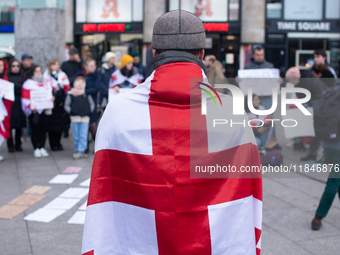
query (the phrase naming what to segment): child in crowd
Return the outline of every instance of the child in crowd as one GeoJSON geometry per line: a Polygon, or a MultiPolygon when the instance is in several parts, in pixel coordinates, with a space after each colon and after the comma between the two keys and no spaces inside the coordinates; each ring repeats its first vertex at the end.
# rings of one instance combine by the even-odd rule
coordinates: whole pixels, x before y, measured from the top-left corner
{"type": "Polygon", "coordinates": [[[71,116],[72,129],[75,151],[76,153],[73,155],[74,159],[78,159],[87,157],[88,156],[84,153],[87,148],[87,142],[89,129],[90,115],[94,111],[95,105],[93,99],[89,94],[88,97],[85,93],[86,82],[84,77],[78,76],[74,81],[74,86],[68,93],[65,100],[64,108],[67,113],[71,116]]]}

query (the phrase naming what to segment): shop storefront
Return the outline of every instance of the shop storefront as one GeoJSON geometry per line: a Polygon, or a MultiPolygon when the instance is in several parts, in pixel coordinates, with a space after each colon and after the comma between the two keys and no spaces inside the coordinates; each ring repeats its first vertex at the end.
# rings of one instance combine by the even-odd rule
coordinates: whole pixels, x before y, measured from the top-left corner
{"type": "Polygon", "coordinates": [[[13,52],[15,45],[14,24],[14,22],[15,0],[3,0],[5,1],[0,1],[0,57],[4,57],[8,60],[13,56],[14,52],[13,52]]]}
{"type": "Polygon", "coordinates": [[[207,35],[205,52],[216,56],[218,60],[222,62],[224,66],[225,74],[228,77],[235,77],[239,68],[240,23],[241,18],[240,13],[241,8],[239,0],[213,0],[215,1],[207,0],[168,0],[168,11],[179,9],[185,10],[193,13],[200,17],[204,25],[207,35]]]}
{"type": "Polygon", "coordinates": [[[296,66],[302,71],[308,69],[313,63],[313,52],[317,49],[322,49],[326,50],[327,56],[327,64],[331,65],[339,75],[340,43],[340,0],[267,0],[266,9],[266,59],[271,62],[284,73],[289,67],[296,66]]]}
{"type": "Polygon", "coordinates": [[[92,57],[100,62],[104,54],[108,51],[114,51],[117,55],[116,60],[119,67],[120,56],[135,51],[141,53],[143,46],[143,26],[144,0],[74,0],[74,18],[75,16],[74,29],[75,46],[81,50],[81,54],[83,58],[88,57],[92,57]]]}

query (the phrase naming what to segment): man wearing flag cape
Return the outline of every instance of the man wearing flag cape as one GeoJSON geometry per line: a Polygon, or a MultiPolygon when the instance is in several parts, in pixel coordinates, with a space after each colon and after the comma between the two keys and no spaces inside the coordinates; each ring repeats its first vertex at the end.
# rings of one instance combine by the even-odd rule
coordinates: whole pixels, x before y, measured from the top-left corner
{"type": "MultiPolygon", "coordinates": [[[[259,155],[254,137],[250,127],[237,127],[222,134],[211,129],[208,124],[209,109],[213,109],[212,100],[208,100],[208,115],[201,115],[201,99],[204,92],[197,88],[201,86],[211,87],[203,82],[206,72],[203,60],[206,39],[204,27],[200,19],[193,14],[185,11],[177,10],[166,13],[158,18],[153,28],[152,47],[154,51],[154,57],[148,64],[146,80],[130,92],[119,95],[108,106],[100,123],[96,139],[95,152],[84,228],[82,250],[83,255],[123,254],[164,255],[208,255],[212,254],[249,255],[259,255],[261,250],[262,194],[262,178],[241,178],[242,176],[223,178],[190,178],[193,164],[220,165],[239,167],[260,166],[259,155]],[[217,146],[210,141],[215,137],[217,146]]],[[[232,106],[230,96],[218,95],[221,105],[232,106]]],[[[202,177],[208,177],[203,173],[202,177]]]]}

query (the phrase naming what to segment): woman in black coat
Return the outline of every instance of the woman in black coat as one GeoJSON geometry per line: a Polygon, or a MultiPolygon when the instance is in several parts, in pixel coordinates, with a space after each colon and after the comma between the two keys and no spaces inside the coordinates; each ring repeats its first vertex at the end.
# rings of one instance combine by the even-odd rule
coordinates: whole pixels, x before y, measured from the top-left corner
{"type": "Polygon", "coordinates": [[[11,129],[15,129],[15,144],[14,146],[12,135],[7,141],[8,151],[11,152],[18,151],[22,151],[21,140],[22,128],[26,127],[26,117],[22,111],[21,102],[21,96],[22,84],[23,83],[19,82],[20,76],[20,64],[18,60],[12,59],[9,65],[7,72],[7,76],[10,82],[14,83],[15,95],[15,100],[12,107],[11,114],[11,129]]]}

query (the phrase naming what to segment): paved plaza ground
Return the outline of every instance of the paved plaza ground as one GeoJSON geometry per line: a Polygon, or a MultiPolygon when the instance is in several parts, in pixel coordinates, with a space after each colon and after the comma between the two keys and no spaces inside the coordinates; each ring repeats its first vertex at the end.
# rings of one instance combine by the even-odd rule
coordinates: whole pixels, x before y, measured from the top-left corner
{"type": "MultiPolygon", "coordinates": [[[[0,162],[0,207],[6,204],[34,185],[51,186],[50,190],[45,193],[46,197],[17,216],[10,220],[0,219],[0,254],[9,255],[9,254],[24,255],[32,254],[37,255],[45,255],[80,254],[83,225],[71,225],[66,223],[86,200],[85,196],[79,203],[49,223],[45,223],[22,220],[26,216],[44,206],[70,187],[80,187],[79,184],[90,177],[91,167],[93,156],[93,142],[88,158],[76,161],[72,157],[73,150],[72,139],[68,138],[62,140],[65,150],[58,152],[50,152],[50,157],[37,159],[33,157],[33,150],[29,141],[25,140],[23,144],[24,151],[19,153],[8,153],[5,144],[1,147],[1,152],[6,161],[0,162]],[[77,179],[71,185],[59,184],[48,184],[49,180],[70,166],[77,166],[82,168],[77,179]]],[[[293,178],[263,178],[264,189],[263,210],[262,254],[288,255],[323,254],[328,255],[339,254],[340,248],[340,199],[336,198],[328,216],[323,220],[323,227],[318,231],[310,230],[310,224],[325,186],[325,178],[311,178],[296,173],[293,178]]],[[[284,157],[284,164],[302,164],[298,159],[306,153],[296,152],[285,145],[290,142],[278,134],[284,157]]]]}

